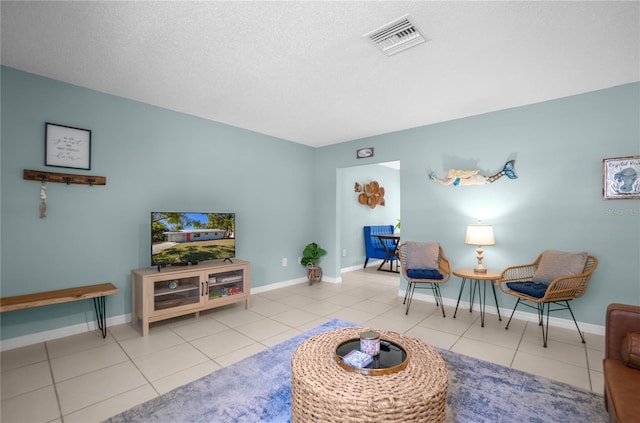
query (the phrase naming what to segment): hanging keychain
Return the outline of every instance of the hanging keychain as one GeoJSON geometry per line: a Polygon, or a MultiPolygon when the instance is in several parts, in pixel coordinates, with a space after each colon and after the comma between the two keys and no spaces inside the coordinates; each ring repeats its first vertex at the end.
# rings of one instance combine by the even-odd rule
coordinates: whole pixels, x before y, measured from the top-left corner
{"type": "Polygon", "coordinates": [[[47,197],[46,192],[46,182],[43,180],[41,184],[40,199],[41,199],[40,208],[39,207],[40,213],[40,218],[45,218],[46,216],[47,205],[46,200],[47,197]]]}

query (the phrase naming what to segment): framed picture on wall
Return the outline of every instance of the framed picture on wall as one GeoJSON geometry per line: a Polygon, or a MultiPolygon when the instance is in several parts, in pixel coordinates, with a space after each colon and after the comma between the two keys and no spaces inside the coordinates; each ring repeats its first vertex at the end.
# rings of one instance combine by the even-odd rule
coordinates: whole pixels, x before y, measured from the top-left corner
{"type": "Polygon", "coordinates": [[[612,199],[640,199],[640,156],[629,156],[625,157],[607,158],[603,159],[603,199],[607,200],[612,199]]]}
{"type": "Polygon", "coordinates": [[[45,166],[51,166],[91,170],[91,131],[84,129],[55,124],[46,122],[45,135],[45,166]]]}

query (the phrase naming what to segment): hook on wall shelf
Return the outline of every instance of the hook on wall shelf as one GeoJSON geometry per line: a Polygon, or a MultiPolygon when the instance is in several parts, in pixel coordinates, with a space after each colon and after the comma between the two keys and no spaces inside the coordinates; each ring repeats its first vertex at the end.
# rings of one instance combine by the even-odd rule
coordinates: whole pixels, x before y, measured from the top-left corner
{"type": "Polygon", "coordinates": [[[44,171],[24,169],[23,176],[23,180],[33,180],[43,182],[53,182],[66,183],[67,185],[74,184],[81,184],[93,186],[96,185],[106,185],[106,177],[102,176],[60,173],[44,171]]]}

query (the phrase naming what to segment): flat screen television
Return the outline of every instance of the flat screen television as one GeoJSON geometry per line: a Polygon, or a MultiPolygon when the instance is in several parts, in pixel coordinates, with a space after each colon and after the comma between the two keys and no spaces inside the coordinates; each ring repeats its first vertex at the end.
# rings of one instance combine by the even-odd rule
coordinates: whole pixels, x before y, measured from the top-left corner
{"type": "Polygon", "coordinates": [[[231,259],[235,257],[236,250],[235,225],[235,213],[205,212],[151,212],[151,266],[183,265],[194,264],[207,260],[224,259],[231,259]]]}

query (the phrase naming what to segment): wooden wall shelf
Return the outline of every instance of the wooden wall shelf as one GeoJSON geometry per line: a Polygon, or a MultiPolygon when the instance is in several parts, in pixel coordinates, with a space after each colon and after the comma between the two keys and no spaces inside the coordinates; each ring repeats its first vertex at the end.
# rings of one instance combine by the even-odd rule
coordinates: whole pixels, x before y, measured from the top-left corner
{"type": "Polygon", "coordinates": [[[54,182],[70,184],[99,185],[106,185],[106,177],[102,176],[73,174],[49,172],[47,171],[31,170],[25,169],[23,175],[23,180],[31,180],[43,182],[54,182]]]}

